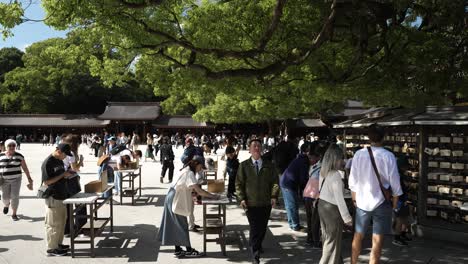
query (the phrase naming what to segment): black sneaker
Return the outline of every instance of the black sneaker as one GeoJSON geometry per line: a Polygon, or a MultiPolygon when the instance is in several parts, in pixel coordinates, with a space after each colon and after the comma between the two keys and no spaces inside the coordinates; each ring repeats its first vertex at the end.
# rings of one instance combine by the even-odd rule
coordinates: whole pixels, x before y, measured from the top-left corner
{"type": "Polygon", "coordinates": [[[194,249],[190,250],[192,251],[186,251],[184,255],[180,255],[179,258],[196,258],[200,257],[205,256],[205,253],[201,252],[201,253],[194,249]]]}
{"type": "Polygon", "coordinates": [[[405,241],[401,239],[394,239],[392,243],[393,244],[397,246],[404,247],[404,246],[408,246],[408,243],[405,241]]]}
{"type": "Polygon", "coordinates": [[[8,213],[9,209],[9,207],[4,207],[3,209],[3,213],[6,214],[8,213]]]}
{"type": "Polygon", "coordinates": [[[412,238],[410,237],[405,233],[401,235],[400,234],[401,239],[405,241],[412,241],[412,238]]]}
{"type": "Polygon", "coordinates": [[[67,254],[67,250],[65,250],[57,248],[58,249],[53,249],[47,250],[47,255],[50,256],[66,256],[67,254]]]}
{"type": "Polygon", "coordinates": [[[184,256],[186,252],[187,251],[181,250],[179,251],[175,251],[174,256],[174,257],[179,258],[184,256]]]}
{"type": "Polygon", "coordinates": [[[12,215],[12,220],[14,221],[18,221],[19,219],[20,218],[16,215],[12,215]]]}
{"type": "Polygon", "coordinates": [[[64,250],[69,250],[70,248],[70,246],[68,245],[59,244],[58,247],[59,245],[59,249],[64,250]]]}

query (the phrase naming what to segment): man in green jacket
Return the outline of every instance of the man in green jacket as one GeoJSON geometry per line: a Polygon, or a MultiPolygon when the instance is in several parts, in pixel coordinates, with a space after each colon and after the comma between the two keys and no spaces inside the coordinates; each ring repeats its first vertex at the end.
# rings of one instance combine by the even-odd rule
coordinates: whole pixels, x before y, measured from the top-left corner
{"type": "Polygon", "coordinates": [[[241,205],[245,211],[249,221],[250,229],[249,240],[250,238],[250,248],[253,258],[252,262],[256,264],[260,263],[260,253],[262,250],[262,243],[265,236],[268,223],[272,207],[275,207],[279,191],[278,180],[278,174],[274,165],[270,162],[261,158],[262,148],[261,140],[255,139],[250,141],[249,146],[249,150],[252,156],[248,159],[240,164],[236,179],[236,188],[238,199],[241,205]]]}

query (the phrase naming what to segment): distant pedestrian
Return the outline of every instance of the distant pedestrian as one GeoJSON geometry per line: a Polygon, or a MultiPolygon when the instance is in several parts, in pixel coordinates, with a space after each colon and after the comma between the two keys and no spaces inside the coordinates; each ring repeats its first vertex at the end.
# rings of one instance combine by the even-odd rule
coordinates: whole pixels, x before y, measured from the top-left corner
{"type": "Polygon", "coordinates": [[[132,137],[130,141],[129,149],[134,152],[136,149],[137,151],[138,146],[140,143],[140,138],[136,131],[134,131],[132,137]]]}
{"type": "Polygon", "coordinates": [[[147,159],[148,158],[149,158],[155,161],[155,157],[153,153],[153,138],[151,134],[149,133],[147,133],[146,137],[146,141],[147,147],[145,153],[145,163],[147,159]]]}
{"type": "Polygon", "coordinates": [[[410,210],[409,206],[410,202],[408,199],[408,188],[403,180],[403,176],[405,172],[409,169],[409,164],[408,157],[404,156],[400,156],[397,160],[397,163],[400,175],[400,186],[401,184],[403,194],[399,197],[397,205],[394,211],[394,220],[393,224],[394,232],[394,237],[393,244],[399,246],[408,246],[407,241],[411,241],[411,239],[408,235],[409,223],[410,210]]]}
{"type": "Polygon", "coordinates": [[[43,134],[42,140],[43,146],[47,146],[48,142],[48,136],[45,134],[43,134]]]}
{"type": "Polygon", "coordinates": [[[157,157],[158,155],[159,149],[160,151],[160,146],[162,142],[162,139],[163,137],[161,133],[159,136],[156,134],[154,134],[153,137],[153,143],[154,153],[154,157],[157,157]]]}
{"type": "Polygon", "coordinates": [[[55,138],[55,145],[58,146],[61,142],[61,137],[58,133],[57,136],[55,138]]]}
{"type": "Polygon", "coordinates": [[[20,150],[21,148],[21,144],[23,140],[23,136],[20,132],[16,137],[15,140],[16,138],[16,150],[20,150]]]}
{"type": "Polygon", "coordinates": [[[238,159],[239,149],[240,151],[239,147],[236,151],[233,146],[227,146],[225,151],[226,159],[226,169],[228,176],[228,190],[227,194],[228,198],[231,198],[236,197],[235,190],[236,192],[236,188],[235,186],[238,169],[240,164],[238,159]]]}
{"type": "Polygon", "coordinates": [[[172,145],[169,142],[169,138],[165,136],[162,140],[162,144],[160,148],[160,161],[162,164],[162,169],[161,173],[160,182],[163,183],[166,172],[168,169],[168,178],[169,182],[172,182],[173,178],[174,170],[174,160],[175,156],[172,149],[172,145]]]}
{"type": "Polygon", "coordinates": [[[16,145],[15,140],[9,139],[5,143],[6,148],[7,148],[5,152],[0,153],[0,174],[4,181],[3,185],[1,187],[3,196],[2,197],[4,206],[3,213],[7,214],[11,205],[12,211],[12,218],[14,221],[18,221],[17,211],[19,204],[21,183],[22,181],[22,175],[21,171],[23,170],[29,180],[27,186],[29,190],[33,190],[33,181],[23,155],[15,151],[16,145]]]}

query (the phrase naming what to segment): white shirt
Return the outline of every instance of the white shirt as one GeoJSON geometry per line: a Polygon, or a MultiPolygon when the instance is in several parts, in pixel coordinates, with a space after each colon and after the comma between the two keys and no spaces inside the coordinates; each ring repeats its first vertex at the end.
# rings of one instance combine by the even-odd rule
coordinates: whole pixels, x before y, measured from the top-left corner
{"type": "Polygon", "coordinates": [[[344,199],[344,186],[342,181],[342,177],[343,173],[340,171],[334,171],[329,174],[324,178],[320,175],[319,188],[325,179],[325,181],[321,190],[319,198],[337,206],[344,223],[347,223],[353,220],[349,212],[344,199]]]}
{"type": "Polygon", "coordinates": [[[132,154],[130,150],[129,149],[125,149],[123,150],[117,154],[110,157],[110,160],[112,163],[121,164],[121,157],[125,155],[128,155],[132,160],[132,154]]]}
{"type": "Polygon", "coordinates": [[[72,151],[72,156],[66,156],[66,157],[63,161],[65,170],[68,170],[71,166],[71,164],[76,162],[76,158],[74,153],[72,151]]]}
{"type": "Polygon", "coordinates": [[[304,143],[304,140],[302,138],[299,142],[298,147],[299,151],[301,147],[304,143]]]}
{"type": "MultiPolygon", "coordinates": [[[[356,193],[356,203],[358,208],[367,211],[372,211],[385,201],[372,165],[367,147],[356,152],[353,158],[349,180],[349,187],[351,191],[356,193]]],[[[402,195],[402,190],[400,184],[400,178],[395,157],[393,154],[382,147],[372,147],[373,153],[377,168],[381,177],[381,181],[384,188],[391,187],[393,196],[398,196],[402,195]]]]}
{"type": "Polygon", "coordinates": [[[188,188],[192,186],[197,184],[197,179],[195,173],[191,171],[189,167],[186,167],[181,173],[174,178],[172,182],[169,186],[169,188],[176,188],[177,190],[177,186],[182,186],[188,188]]]}
{"type": "Polygon", "coordinates": [[[260,171],[262,167],[262,164],[263,162],[261,158],[257,160],[256,160],[253,158],[251,158],[254,168],[255,166],[255,162],[259,163],[258,164],[258,170],[260,171]]]}
{"type": "Polygon", "coordinates": [[[268,146],[274,146],[275,142],[274,138],[273,137],[269,137],[271,138],[268,138],[268,146]]]}

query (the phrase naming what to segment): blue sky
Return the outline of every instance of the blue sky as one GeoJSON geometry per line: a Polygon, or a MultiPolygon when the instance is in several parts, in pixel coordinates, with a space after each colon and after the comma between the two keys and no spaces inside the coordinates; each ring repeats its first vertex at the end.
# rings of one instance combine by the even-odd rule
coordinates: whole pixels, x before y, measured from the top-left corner
{"type": "MultiPolygon", "coordinates": [[[[67,31],[58,31],[46,25],[42,22],[27,22],[18,26],[13,30],[14,36],[4,40],[0,36],[0,48],[7,47],[16,47],[24,51],[25,48],[35,42],[41,41],[49,38],[58,37],[65,37],[67,31]]],[[[43,19],[45,17],[45,13],[40,3],[40,0],[31,0],[32,4],[26,11],[25,16],[30,19],[39,20],[43,19]]],[[[0,2],[9,2],[9,0],[0,0],[0,2]]],[[[29,1],[21,1],[24,3],[29,3],[29,1]]]]}

